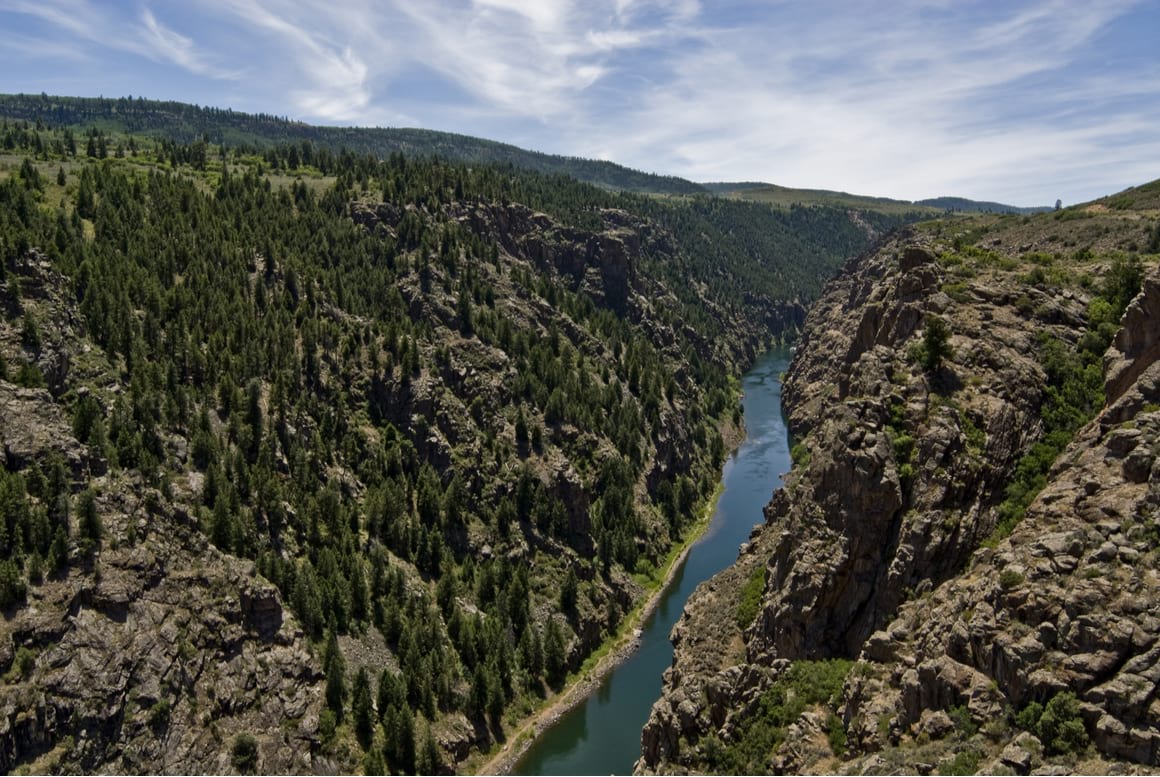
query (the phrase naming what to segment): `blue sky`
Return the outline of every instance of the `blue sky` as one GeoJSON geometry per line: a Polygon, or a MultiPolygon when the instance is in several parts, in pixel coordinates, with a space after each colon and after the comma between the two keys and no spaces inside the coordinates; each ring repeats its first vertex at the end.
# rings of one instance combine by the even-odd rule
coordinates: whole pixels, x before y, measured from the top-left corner
{"type": "Polygon", "coordinates": [[[276,114],[323,124],[425,127],[482,136],[553,153],[610,159],[636,168],[702,180],[752,180],[912,199],[950,194],[1024,204],[1083,201],[1160,177],[1160,3],[1149,0],[963,2],[959,0],[724,0],[183,0],[179,2],[56,0],[0,0],[0,91],[93,96],[143,96],[276,114]]]}

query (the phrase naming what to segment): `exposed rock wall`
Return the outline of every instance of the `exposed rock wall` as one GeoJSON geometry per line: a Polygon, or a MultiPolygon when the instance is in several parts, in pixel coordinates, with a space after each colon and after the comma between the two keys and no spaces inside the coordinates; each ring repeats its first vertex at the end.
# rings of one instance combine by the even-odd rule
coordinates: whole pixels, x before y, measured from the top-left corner
{"type": "Polygon", "coordinates": [[[85,566],[32,588],[28,604],[0,620],[0,665],[9,669],[0,693],[0,771],[10,772],[16,764],[32,763],[35,772],[61,768],[87,771],[184,773],[234,770],[229,759],[235,736],[249,733],[258,741],[260,771],[271,773],[306,773],[328,768],[314,759],[322,697],[322,674],[295,619],[284,609],[276,588],[258,575],[252,563],[229,557],[212,548],[186,515],[163,505],[160,494],[138,482],[106,483],[110,496],[100,498],[98,506],[109,537],[134,536],[133,544],[106,543],[85,566]],[[22,655],[34,659],[28,670],[21,671],[22,655]]]}
{"type": "Polygon", "coordinates": [[[1160,761],[1160,577],[1156,576],[1160,498],[1160,364],[1150,344],[1160,333],[1160,279],[1153,277],[1125,316],[1125,327],[1108,354],[1108,404],[1098,418],[1086,426],[1059,459],[1048,483],[1008,541],[976,553],[968,570],[923,600],[905,604],[896,620],[869,640],[862,656],[870,671],[847,688],[845,716],[862,751],[883,746],[870,718],[889,713],[893,732],[905,732],[919,721],[924,709],[964,705],[980,719],[1000,718],[1006,708],[1019,709],[1031,702],[1044,703],[1062,690],[1077,693],[1084,722],[1098,750],[1108,756],[1151,765],[1160,761]]]}

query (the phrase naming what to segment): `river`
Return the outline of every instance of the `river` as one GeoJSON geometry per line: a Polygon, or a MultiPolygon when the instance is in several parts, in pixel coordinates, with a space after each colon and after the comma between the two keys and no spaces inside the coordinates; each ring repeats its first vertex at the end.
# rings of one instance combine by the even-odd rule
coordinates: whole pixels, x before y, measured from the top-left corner
{"type": "Polygon", "coordinates": [[[629,774],[640,753],[640,733],[654,701],[660,697],[662,672],[671,665],[673,652],[668,636],[696,586],[733,562],[754,524],[763,521],[762,508],[768,502],[781,474],[790,468],[788,433],[782,417],[780,375],[789,365],[790,349],[780,347],[761,356],[742,380],[744,414],[748,437],[726,462],[723,471],[723,488],[710,526],[694,545],[653,614],[643,623],[640,647],[604,679],[595,691],[539,737],[512,770],[512,774],[629,774]]]}

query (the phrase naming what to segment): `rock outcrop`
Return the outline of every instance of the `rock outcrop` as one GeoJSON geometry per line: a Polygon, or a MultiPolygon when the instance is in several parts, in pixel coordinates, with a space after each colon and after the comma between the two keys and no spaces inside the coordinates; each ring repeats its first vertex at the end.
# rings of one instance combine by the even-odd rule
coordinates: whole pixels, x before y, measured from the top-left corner
{"type": "Polygon", "coordinates": [[[1160,334],[1160,283],[1152,277],[1124,317],[1125,327],[1108,353],[1107,408],[1081,431],[1054,467],[1050,480],[1012,535],[993,549],[980,549],[965,572],[920,601],[907,603],[882,635],[872,638],[862,656],[871,679],[847,690],[846,718],[864,750],[882,746],[863,724],[870,710],[891,715],[891,727],[904,732],[917,723],[923,709],[964,705],[980,721],[1003,716],[1005,709],[1018,710],[1068,691],[1076,693],[1084,727],[1098,750],[1106,756],[1154,766],[1160,761],[1160,591],[1160,581],[1155,572],[1160,539],[1157,510],[1160,505],[1160,409],[1160,355],[1147,345],[1160,334]],[[889,641],[892,650],[885,654],[871,647],[889,641]]]}
{"type": "MultiPolygon", "coordinates": [[[[184,511],[166,505],[162,495],[130,474],[115,481],[103,477],[88,482],[107,495],[96,499],[108,541],[85,558],[82,554],[62,576],[50,574],[30,591],[27,604],[0,618],[0,672],[7,672],[0,688],[0,771],[9,772],[18,764],[31,764],[35,771],[67,770],[176,773],[232,771],[231,748],[238,735],[253,735],[258,745],[258,768],[269,773],[310,773],[328,766],[316,759],[318,719],[322,706],[322,674],[303,632],[284,607],[276,587],[258,575],[253,563],[219,553],[184,511]]],[[[16,388],[0,380],[5,448],[9,463],[64,452],[67,462],[84,465],[83,446],[73,438],[44,391],[16,388]]]]}

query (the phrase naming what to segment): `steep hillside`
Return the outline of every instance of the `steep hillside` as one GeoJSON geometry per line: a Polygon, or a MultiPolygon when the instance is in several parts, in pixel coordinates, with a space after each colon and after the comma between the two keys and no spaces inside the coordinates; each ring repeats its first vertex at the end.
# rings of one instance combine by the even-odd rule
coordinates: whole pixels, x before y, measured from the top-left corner
{"type": "Polygon", "coordinates": [[[393,155],[386,161],[280,145],[261,152],[8,122],[0,129],[0,334],[0,674],[0,768],[4,771],[429,771],[451,769],[503,739],[510,726],[562,686],[658,581],[661,565],[707,503],[724,454],[721,432],[740,422],[734,377],[772,338],[795,333],[822,275],[895,221],[837,210],[803,209],[779,214],[757,206],[612,194],[569,179],[393,155]]]}
{"type": "Polygon", "coordinates": [[[677,655],[643,736],[642,770],[922,772],[959,773],[1031,768],[1104,769],[1099,759],[1124,759],[1154,766],[1160,720],[1146,703],[1158,688],[1147,667],[1158,632],[1151,572],[1156,550],[1149,531],[1148,376],[1154,354],[1150,291],[1128,307],[1160,245],[1160,185],[1151,184],[1096,203],[1040,216],[988,216],[928,222],[851,262],[813,308],[784,385],[785,410],[795,440],[794,467],[735,566],[697,590],[673,636],[677,655]],[[756,584],[763,592],[751,622],[739,628],[743,592],[756,584]]]}

